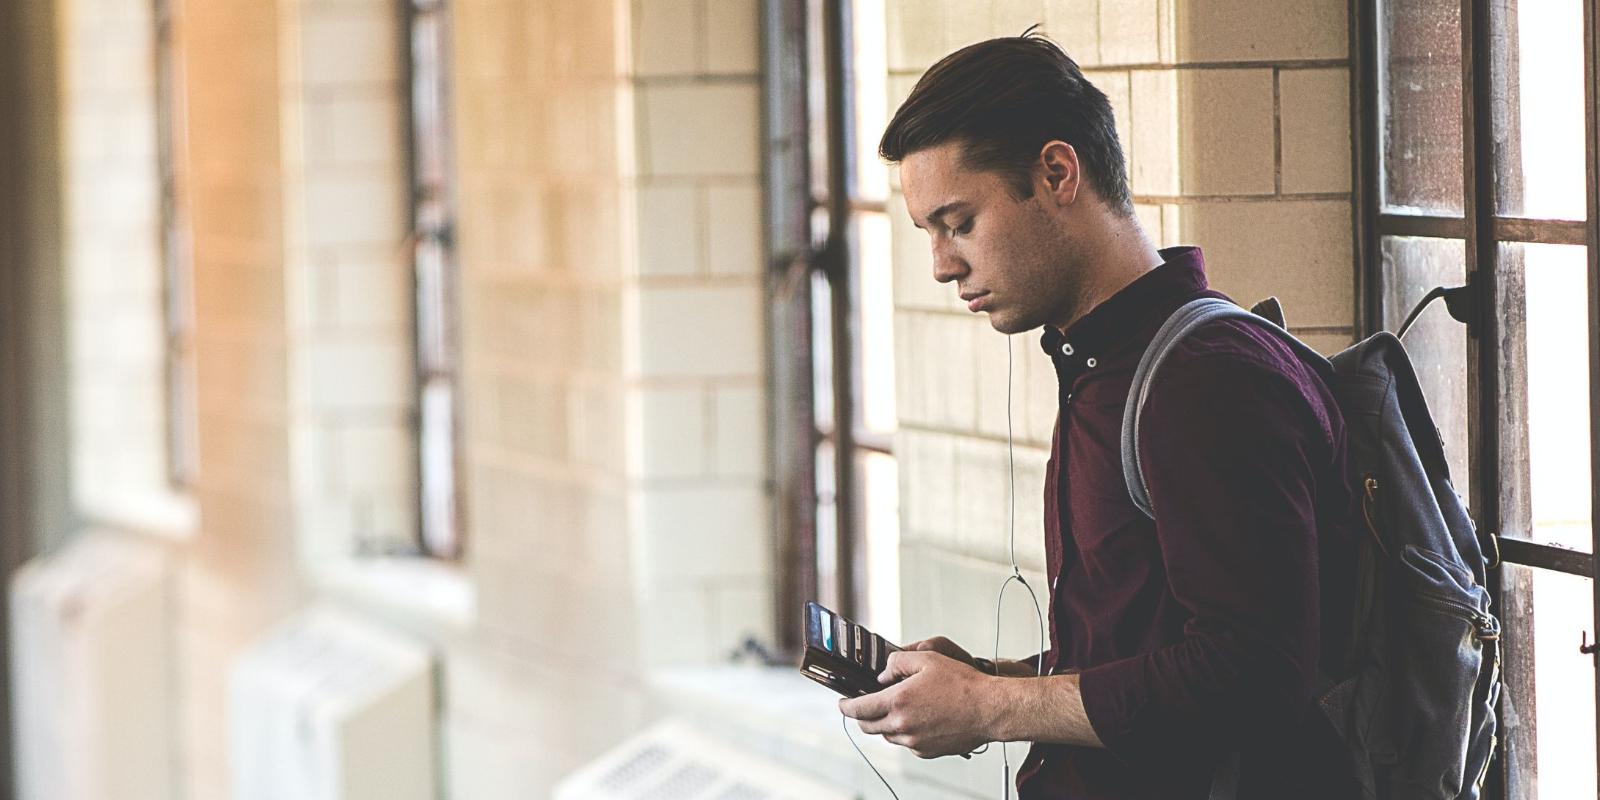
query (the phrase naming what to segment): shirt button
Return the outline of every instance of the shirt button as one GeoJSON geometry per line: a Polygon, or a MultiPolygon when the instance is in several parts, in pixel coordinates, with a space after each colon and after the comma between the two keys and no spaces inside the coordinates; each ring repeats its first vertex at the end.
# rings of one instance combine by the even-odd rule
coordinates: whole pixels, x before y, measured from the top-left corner
{"type": "Polygon", "coordinates": [[[1072,356],[1074,352],[1074,348],[1070,342],[1062,344],[1061,351],[1064,356],[1072,356]]]}
{"type": "Polygon", "coordinates": [[[1087,359],[1086,363],[1086,367],[1093,368],[1097,366],[1097,359],[1092,357],[1087,359]]]}

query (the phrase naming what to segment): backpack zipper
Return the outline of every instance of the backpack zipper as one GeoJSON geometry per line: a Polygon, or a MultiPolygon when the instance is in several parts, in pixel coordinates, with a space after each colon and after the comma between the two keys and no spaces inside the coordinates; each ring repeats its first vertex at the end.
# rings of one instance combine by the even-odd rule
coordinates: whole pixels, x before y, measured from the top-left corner
{"type": "Polygon", "coordinates": [[[1366,525],[1374,540],[1385,557],[1389,557],[1390,553],[1377,529],[1373,519],[1373,511],[1377,502],[1378,481],[1372,474],[1368,474],[1363,479],[1364,495],[1362,505],[1362,510],[1366,525]]]}

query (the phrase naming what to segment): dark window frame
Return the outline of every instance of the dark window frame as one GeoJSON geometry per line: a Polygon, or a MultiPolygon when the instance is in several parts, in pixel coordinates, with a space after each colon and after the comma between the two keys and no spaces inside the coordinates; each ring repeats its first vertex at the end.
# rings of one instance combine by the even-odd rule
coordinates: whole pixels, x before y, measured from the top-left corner
{"type": "Polygon", "coordinates": [[[198,421],[193,308],[192,303],[192,262],[187,225],[180,197],[180,137],[183,131],[180,78],[177,59],[174,0],[152,0],[154,43],[154,81],[156,108],[156,134],[164,339],[164,415],[168,485],[179,492],[192,490],[199,471],[198,421]]]}
{"type": "Polygon", "coordinates": [[[832,595],[837,612],[859,620],[865,605],[866,543],[862,479],[855,461],[861,453],[893,454],[892,437],[867,431],[862,423],[858,319],[860,243],[855,240],[856,221],[862,213],[886,214],[886,202],[862,196],[854,180],[854,157],[852,4],[847,0],[762,0],[764,167],[769,348],[775,543],[778,567],[775,620],[778,655],[784,659],[800,652],[803,603],[832,595]],[[819,527],[832,524],[834,583],[824,587],[819,563],[819,527]],[[816,302],[828,303],[827,360],[818,361],[816,302]],[[832,473],[833,490],[819,485],[818,466],[832,473]],[[818,448],[832,450],[830,461],[819,464],[818,448]],[[819,420],[818,407],[831,408],[830,420],[819,420]],[[831,519],[822,519],[819,504],[832,507],[831,519]],[[817,374],[819,362],[828,368],[826,376],[817,374]],[[826,390],[828,402],[819,404],[818,395],[826,390]]]}
{"type": "MultiPolygon", "coordinates": [[[[1595,554],[1600,552],[1600,424],[1591,411],[1600,407],[1600,183],[1597,179],[1597,0],[1583,0],[1583,41],[1587,212],[1585,221],[1544,220],[1498,214],[1496,204],[1493,98],[1492,3],[1488,0],[1461,0],[1463,168],[1464,210],[1459,218],[1382,210],[1382,128],[1386,120],[1380,115],[1380,0],[1353,0],[1351,18],[1355,90],[1352,94],[1354,168],[1358,183],[1354,229],[1361,264],[1362,328],[1367,335],[1380,330],[1385,319],[1381,244],[1384,236],[1413,236],[1463,241],[1466,252],[1467,281],[1475,308],[1468,324],[1469,459],[1472,466],[1468,489],[1473,513],[1494,562],[1515,564],[1590,578],[1592,593],[1591,631],[1600,629],[1600,585],[1595,554]],[[1502,372],[1499,253],[1501,243],[1587,245],[1588,358],[1591,423],[1591,550],[1582,552],[1503,534],[1506,507],[1524,500],[1502,471],[1502,384],[1526,381],[1526,375],[1502,372]]],[[[1512,783],[1504,768],[1507,737],[1503,735],[1484,791],[1490,800],[1509,797],[1512,783]]],[[[1492,570],[1489,585],[1498,610],[1528,587],[1524,579],[1511,588],[1504,585],[1505,570],[1492,570]]],[[[1600,669],[1596,669],[1596,728],[1600,732],[1600,669]]],[[[1531,659],[1525,664],[1507,663],[1507,670],[1532,667],[1531,659]]]]}
{"type": "Polygon", "coordinates": [[[404,18],[400,51],[403,58],[404,149],[407,154],[410,234],[406,242],[412,270],[414,344],[418,502],[416,544],[419,554],[444,559],[458,559],[464,554],[466,529],[462,481],[463,469],[460,436],[460,343],[459,266],[455,245],[455,178],[451,153],[449,61],[451,21],[449,0],[403,0],[404,18]],[[432,447],[443,450],[441,458],[430,458],[432,447]]]}

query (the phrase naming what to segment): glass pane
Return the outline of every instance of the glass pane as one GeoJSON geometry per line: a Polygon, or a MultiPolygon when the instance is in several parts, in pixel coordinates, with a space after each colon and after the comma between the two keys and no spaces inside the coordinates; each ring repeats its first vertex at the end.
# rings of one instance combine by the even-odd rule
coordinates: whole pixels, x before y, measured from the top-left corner
{"type": "Polygon", "coordinates": [[[1379,114],[1383,124],[1382,201],[1385,209],[1453,215],[1463,213],[1462,86],[1460,0],[1380,0],[1380,83],[1379,114]]]}
{"type": "Polygon", "coordinates": [[[1503,501],[1505,533],[1587,551],[1591,548],[1590,425],[1586,248],[1580,246],[1505,244],[1500,248],[1500,275],[1503,336],[1502,463],[1507,494],[1503,501]]]}
{"type": "Polygon", "coordinates": [[[1592,583],[1586,578],[1509,564],[1505,565],[1504,649],[1504,731],[1509,761],[1510,797],[1516,800],[1557,800],[1596,796],[1595,686],[1593,657],[1578,654],[1579,637],[1592,626],[1592,583]]]}
{"type": "Polygon", "coordinates": [[[890,222],[887,214],[861,213],[856,218],[859,253],[856,267],[860,294],[858,339],[861,397],[858,406],[863,427],[872,433],[892,434],[896,428],[893,320],[892,271],[890,265],[890,222]]]}
{"type": "Polygon", "coordinates": [[[852,111],[854,122],[854,180],[856,197],[867,200],[887,201],[889,187],[886,165],[876,156],[879,138],[887,124],[887,78],[885,12],[883,0],[854,0],[849,5],[852,15],[854,97],[852,111]]]}
{"type": "Polygon", "coordinates": [[[1585,186],[1583,23],[1582,0],[1496,0],[1493,15],[1497,45],[1507,49],[1494,65],[1506,65],[1502,74],[1494,75],[1497,208],[1502,215],[1579,220],[1587,218],[1585,186]]]}
{"type": "Polygon", "coordinates": [[[838,536],[836,503],[837,493],[835,454],[837,450],[829,440],[819,443],[815,451],[816,514],[815,519],[815,555],[818,580],[818,602],[828,608],[838,609],[842,606],[838,589],[839,565],[837,559],[838,536]]]}
{"type": "MultiPolygon", "coordinates": [[[[1442,301],[1435,301],[1407,333],[1404,343],[1414,365],[1431,412],[1442,436],[1453,483],[1465,497],[1468,484],[1468,365],[1466,327],[1449,316],[1442,301]]],[[[1457,286],[1465,282],[1465,250],[1463,241],[1386,236],[1382,242],[1384,326],[1395,332],[1413,307],[1436,285],[1457,286]]]]}
{"type": "Polygon", "coordinates": [[[865,533],[867,570],[864,582],[867,594],[864,624],[889,640],[900,642],[899,497],[897,461],[894,457],[870,451],[859,451],[858,474],[862,483],[861,499],[865,533]]]}

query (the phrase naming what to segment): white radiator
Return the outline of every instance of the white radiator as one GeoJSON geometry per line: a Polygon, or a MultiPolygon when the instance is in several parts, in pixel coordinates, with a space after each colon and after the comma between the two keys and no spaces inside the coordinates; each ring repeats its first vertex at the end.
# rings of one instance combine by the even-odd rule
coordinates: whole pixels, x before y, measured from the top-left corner
{"type": "Polygon", "coordinates": [[[555,800],[851,800],[855,795],[759,756],[730,746],[701,733],[685,722],[668,720],[624,742],[563,780],[555,789],[555,800]]]}
{"type": "Polygon", "coordinates": [[[12,641],[11,654],[17,790],[19,800],[166,800],[174,796],[174,689],[170,678],[173,652],[168,557],[158,545],[108,532],[87,532],[54,554],[37,558],[17,570],[10,583],[12,641]]]}
{"type": "Polygon", "coordinates": [[[233,800],[431,800],[438,796],[435,735],[435,671],[428,647],[347,612],[331,608],[315,608],[302,613],[256,642],[239,659],[232,670],[230,722],[233,800]]]}

